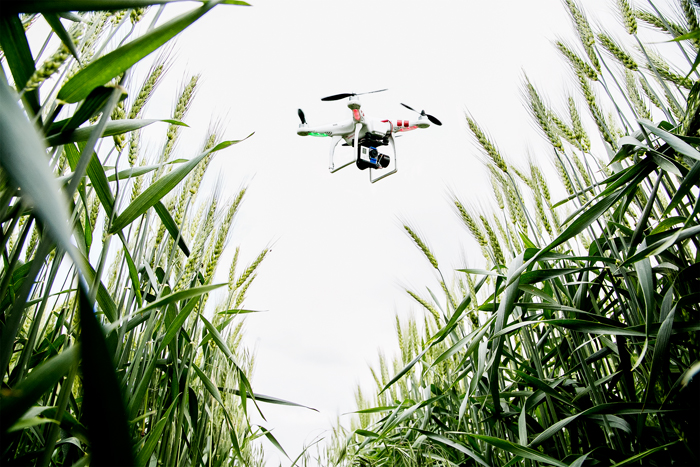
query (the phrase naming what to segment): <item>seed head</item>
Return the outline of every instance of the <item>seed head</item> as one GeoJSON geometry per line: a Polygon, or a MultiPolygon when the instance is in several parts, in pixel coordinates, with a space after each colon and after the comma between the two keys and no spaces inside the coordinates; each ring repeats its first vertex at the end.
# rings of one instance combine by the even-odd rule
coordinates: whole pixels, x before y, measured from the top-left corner
{"type": "Polygon", "coordinates": [[[477,222],[474,219],[467,210],[459,201],[455,199],[454,203],[462,220],[472,235],[477,241],[482,248],[488,247],[488,242],[477,222]]]}
{"type": "Polygon", "coordinates": [[[498,182],[492,175],[491,178],[491,185],[498,204],[500,210],[504,210],[505,208],[503,197],[503,195],[500,190],[498,183],[498,182]]]}
{"type": "Polygon", "coordinates": [[[549,118],[549,114],[542,100],[534,87],[530,82],[526,80],[526,91],[528,99],[528,103],[531,113],[549,141],[556,149],[563,152],[564,148],[558,135],[553,128],[549,118]]]}
{"type": "Polygon", "coordinates": [[[139,8],[134,8],[131,10],[130,17],[132,24],[135,24],[139,22],[142,18],[146,11],[147,11],[148,7],[137,7],[139,8]]]}
{"type": "Polygon", "coordinates": [[[234,309],[238,309],[242,304],[245,298],[245,295],[250,285],[254,280],[257,276],[257,274],[252,274],[249,278],[243,285],[238,292],[236,300],[234,305],[234,309]]]}
{"type": "Polygon", "coordinates": [[[470,129],[486,153],[496,165],[500,169],[505,173],[508,171],[507,165],[495,146],[486,136],[473,119],[468,116],[466,118],[470,129]]]}
{"type": "Polygon", "coordinates": [[[554,126],[558,133],[560,135],[570,143],[575,146],[578,146],[578,139],[576,133],[573,129],[569,127],[554,113],[550,111],[549,117],[554,126]]]}
{"type": "Polygon", "coordinates": [[[625,68],[625,84],[628,96],[638,116],[645,119],[650,119],[650,113],[640,95],[637,88],[637,81],[633,73],[625,68]]]}
{"type": "Polygon", "coordinates": [[[664,106],[659,99],[657,95],[650,87],[646,80],[642,79],[641,78],[640,83],[641,87],[644,93],[653,105],[662,110],[664,109],[664,106]]]}
{"type": "Polygon", "coordinates": [[[259,265],[263,260],[269,251],[269,249],[264,249],[239,278],[235,284],[234,289],[237,289],[243,285],[248,278],[253,274],[259,265]]]}
{"type": "Polygon", "coordinates": [[[577,75],[582,92],[585,98],[592,116],[604,140],[614,149],[616,148],[616,144],[611,132],[607,125],[597,104],[595,96],[586,78],[579,72],[577,75]]]}
{"type": "Polygon", "coordinates": [[[229,268],[229,277],[228,284],[229,292],[231,292],[235,289],[233,288],[235,281],[235,272],[240,251],[240,247],[236,247],[233,259],[229,268]]]}
{"type": "Polygon", "coordinates": [[[114,25],[119,24],[124,17],[127,11],[126,9],[122,10],[119,10],[112,12],[112,16],[111,20],[114,25]]]}
{"type": "MultiPolygon", "coordinates": [[[[697,31],[700,27],[695,7],[690,0],[680,0],[680,4],[689,27],[689,31],[697,31]]],[[[700,39],[695,38],[693,42],[696,48],[700,47],[700,39]]]]}
{"type": "Polygon", "coordinates": [[[558,49],[570,62],[574,69],[580,70],[582,72],[590,79],[594,81],[598,81],[598,72],[590,65],[581,58],[572,50],[565,44],[558,40],[556,44],[558,49]]]}
{"type": "Polygon", "coordinates": [[[579,157],[574,153],[572,156],[576,167],[578,170],[579,174],[582,178],[586,187],[591,185],[591,181],[586,168],[579,157]]]}
{"type": "Polygon", "coordinates": [[[627,31],[630,35],[635,35],[637,32],[637,24],[636,17],[632,8],[627,0],[617,0],[618,11],[625,27],[627,31]]]}
{"type": "Polygon", "coordinates": [[[415,300],[427,310],[428,310],[433,317],[436,323],[439,327],[441,321],[440,320],[440,316],[436,309],[428,302],[423,299],[415,293],[407,289],[406,288],[406,292],[415,300]]]}
{"type": "Polygon", "coordinates": [[[141,114],[145,105],[148,101],[159,82],[164,70],[164,65],[160,63],[154,67],[148,77],[143,83],[141,88],[138,93],[129,113],[129,119],[137,119],[141,114]]]}
{"type": "Polygon", "coordinates": [[[574,100],[571,96],[568,98],[569,110],[573,128],[576,134],[576,137],[581,149],[586,152],[590,151],[591,146],[590,144],[590,140],[582,124],[581,119],[574,100]]]}
{"type": "Polygon", "coordinates": [[[573,195],[575,192],[569,176],[561,162],[557,156],[554,159],[555,166],[561,180],[564,185],[566,190],[569,195],[573,195]]]}
{"type": "Polygon", "coordinates": [[[438,267],[438,263],[434,256],[423,240],[408,226],[404,224],[404,228],[418,248],[422,251],[431,264],[435,269],[439,269],[438,267]]]}
{"type": "MultiPolygon", "coordinates": [[[[199,78],[199,75],[194,75],[183,89],[177,101],[173,115],[174,120],[182,121],[188,110],[195,92],[199,78]]],[[[160,162],[164,162],[168,160],[172,152],[181,128],[180,125],[174,125],[172,124],[168,127],[166,145],[160,158],[160,162]]],[[[159,170],[159,175],[161,171],[159,170]]]]}
{"type": "Polygon", "coordinates": [[[497,237],[495,233],[490,226],[488,220],[482,215],[480,217],[488,238],[492,253],[497,266],[505,265],[505,260],[497,237]]]}
{"type": "Polygon", "coordinates": [[[654,69],[664,79],[689,90],[692,88],[694,82],[690,79],[686,78],[671,71],[670,66],[659,56],[652,53],[648,53],[651,63],[647,68],[654,74],[654,69]]]}
{"type": "Polygon", "coordinates": [[[537,166],[530,162],[530,168],[533,180],[535,181],[537,188],[544,198],[548,205],[551,201],[550,194],[548,187],[541,171],[537,166]]]}
{"type": "Polygon", "coordinates": [[[587,20],[581,9],[574,0],[564,0],[567,6],[582,44],[594,68],[599,72],[601,71],[600,64],[595,51],[595,37],[587,20]]]}
{"type": "MultiPolygon", "coordinates": [[[[115,107],[111,115],[111,120],[115,121],[124,119],[126,115],[124,101],[120,100],[115,107]]],[[[114,135],[113,138],[115,149],[120,153],[125,148],[126,135],[122,133],[123,134],[114,135]]]]}
{"type": "Polygon", "coordinates": [[[630,55],[622,49],[620,45],[614,41],[611,37],[604,33],[598,34],[598,39],[600,43],[609,54],[616,59],[626,68],[632,71],[638,70],[638,65],[630,55]]]}
{"type": "Polygon", "coordinates": [[[674,37],[678,37],[684,33],[682,26],[672,23],[666,18],[663,20],[652,13],[645,10],[636,9],[634,12],[635,17],[653,27],[665,32],[669,33],[674,37]]]}
{"type": "MultiPolygon", "coordinates": [[[[62,41],[58,48],[51,57],[44,61],[40,67],[34,71],[25,85],[25,91],[31,91],[38,88],[42,83],[56,73],[68,58],[71,55],[69,49],[62,41]]],[[[78,39],[83,33],[82,27],[75,27],[71,29],[71,36],[74,41],[78,39]]]]}

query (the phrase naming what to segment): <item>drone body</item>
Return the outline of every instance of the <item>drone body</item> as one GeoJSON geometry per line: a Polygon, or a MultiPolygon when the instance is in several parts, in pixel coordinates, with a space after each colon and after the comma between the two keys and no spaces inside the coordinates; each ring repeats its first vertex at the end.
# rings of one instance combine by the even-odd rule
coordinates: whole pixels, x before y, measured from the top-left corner
{"type": "MultiPolygon", "coordinates": [[[[329,171],[333,173],[355,162],[360,170],[370,169],[370,181],[373,183],[392,174],[397,172],[395,141],[393,135],[413,130],[429,128],[431,124],[442,125],[435,117],[421,112],[419,118],[414,120],[399,120],[395,122],[367,117],[361,109],[361,104],[357,94],[347,93],[326,97],[321,100],[326,101],[331,101],[349,98],[348,107],[352,112],[352,118],[337,123],[315,126],[307,125],[303,111],[300,108],[298,112],[301,122],[296,134],[303,136],[332,137],[329,155],[329,171]],[[353,147],[355,159],[336,166],[334,157],[336,147],[341,140],[345,140],[343,145],[353,147]],[[386,146],[392,150],[390,155],[380,153],[380,148],[386,146]]],[[[403,104],[409,110],[415,110],[403,104]]]]}

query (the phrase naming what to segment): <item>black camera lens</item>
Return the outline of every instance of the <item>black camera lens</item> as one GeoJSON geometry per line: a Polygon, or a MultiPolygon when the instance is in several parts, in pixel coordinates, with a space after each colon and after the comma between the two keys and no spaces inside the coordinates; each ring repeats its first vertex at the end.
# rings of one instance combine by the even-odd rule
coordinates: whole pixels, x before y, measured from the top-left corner
{"type": "Polygon", "coordinates": [[[390,162],[390,157],[387,155],[382,154],[379,160],[379,163],[382,168],[386,168],[389,166],[390,162]]]}

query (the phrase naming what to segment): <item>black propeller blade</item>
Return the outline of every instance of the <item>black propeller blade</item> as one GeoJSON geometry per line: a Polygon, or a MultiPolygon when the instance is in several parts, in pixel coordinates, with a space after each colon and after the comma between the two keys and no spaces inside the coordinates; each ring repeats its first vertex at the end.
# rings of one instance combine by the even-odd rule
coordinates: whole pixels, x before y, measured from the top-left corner
{"type": "Polygon", "coordinates": [[[306,121],[305,116],[302,110],[303,109],[298,109],[298,115],[300,119],[302,124],[306,124],[306,121]]]}
{"type": "Polygon", "coordinates": [[[416,110],[405,104],[401,103],[402,106],[406,107],[406,108],[415,112],[420,113],[420,115],[425,116],[429,119],[430,122],[436,125],[441,126],[442,124],[437,118],[431,115],[425,113],[425,111],[423,110],[419,112],[416,110]]]}
{"type": "Polygon", "coordinates": [[[324,101],[333,101],[342,99],[355,95],[357,95],[353,93],[341,93],[343,94],[339,94],[325,97],[320,100],[324,101]]]}
{"type": "Polygon", "coordinates": [[[388,89],[383,89],[381,90],[373,91],[361,93],[344,93],[328,96],[321,99],[323,101],[334,101],[343,99],[348,97],[373,93],[385,91],[388,89]]]}

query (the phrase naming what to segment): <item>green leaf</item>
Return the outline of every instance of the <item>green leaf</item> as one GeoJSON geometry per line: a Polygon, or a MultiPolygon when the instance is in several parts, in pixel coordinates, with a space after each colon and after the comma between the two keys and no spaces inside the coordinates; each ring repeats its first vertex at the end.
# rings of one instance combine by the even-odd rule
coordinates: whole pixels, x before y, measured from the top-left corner
{"type": "Polygon", "coordinates": [[[633,330],[623,326],[618,327],[584,320],[568,319],[554,319],[552,320],[544,320],[540,323],[546,323],[566,328],[575,331],[584,333],[606,335],[615,335],[639,337],[645,337],[645,332],[633,330]]]}
{"type": "Polygon", "coordinates": [[[661,239],[642,249],[624,261],[620,266],[621,267],[627,266],[629,264],[633,264],[641,259],[656,255],[664,251],[677,242],[696,236],[700,231],[700,226],[696,226],[688,228],[679,229],[674,232],[665,232],[665,235],[661,239]]]}
{"type": "MultiPolygon", "coordinates": [[[[98,281],[97,287],[96,300],[101,310],[105,316],[111,323],[117,320],[118,313],[116,304],[107,290],[102,281],[98,281]]],[[[78,259],[77,263],[80,267],[83,273],[87,283],[92,284],[95,282],[96,273],[86,258],[78,251],[76,255],[78,259]]]]}
{"type": "Polygon", "coordinates": [[[488,443],[500,449],[510,452],[515,455],[538,462],[559,467],[569,467],[561,461],[545,455],[538,451],[512,443],[512,442],[498,438],[484,435],[470,434],[470,436],[488,443]]]}
{"type": "Polygon", "coordinates": [[[58,424],[58,421],[48,418],[39,417],[35,417],[27,418],[23,417],[8,429],[8,433],[14,432],[44,424],[51,423],[58,424]]]}
{"type": "Polygon", "coordinates": [[[46,361],[32,371],[21,383],[5,392],[0,400],[0,411],[2,415],[0,419],[0,433],[4,433],[13,425],[48,391],[55,386],[62,377],[70,370],[71,366],[78,362],[79,346],[75,345],[46,361]]]}
{"type": "Polygon", "coordinates": [[[44,12],[42,15],[47,22],[62,42],[75,58],[79,61],[79,54],[72,39],[70,34],[66,30],[60,20],[56,13],[44,12]]]}
{"type": "Polygon", "coordinates": [[[123,246],[122,253],[127,263],[127,266],[132,287],[132,291],[137,301],[138,306],[142,307],[143,301],[140,289],[140,282],[137,269],[129,250],[128,243],[122,232],[119,232],[119,236],[123,246]]]}
{"type": "MultiPolygon", "coordinates": [[[[114,86],[99,86],[92,91],[79,105],[74,114],[68,119],[52,123],[47,132],[48,137],[62,132],[68,132],[76,129],[91,118],[99,114],[99,112],[109,100],[114,90],[114,86]]],[[[127,97],[124,91],[122,98],[127,97]]]]}
{"type": "Polygon", "coordinates": [[[140,314],[150,310],[179,302],[183,300],[189,299],[201,296],[226,285],[226,283],[222,283],[218,284],[215,284],[191,288],[183,290],[163,296],[159,299],[152,302],[146,306],[139,309],[133,314],[140,314]]]}
{"type": "MultiPolygon", "coordinates": [[[[462,339],[435,359],[435,360],[431,365],[431,368],[450,358],[468,343],[470,344],[462,358],[465,359],[469,357],[478,347],[480,342],[485,334],[489,329],[489,327],[483,324],[479,330],[468,335],[462,339]]],[[[490,320],[485,324],[488,324],[492,321],[490,320]]]]}
{"type": "MultiPolygon", "coordinates": [[[[169,325],[166,332],[153,355],[159,355],[170,343],[178,334],[197,302],[196,300],[191,300],[182,309],[169,325]]],[[[131,398],[127,409],[130,419],[135,418],[142,401],[151,382],[150,380],[156,365],[156,358],[151,358],[138,385],[131,398]]],[[[177,299],[176,294],[184,293],[178,297],[182,297],[190,291],[186,290],[166,296],[134,314],[143,314],[144,311],[148,311],[154,303],[159,302],[158,306],[166,306],[174,303],[177,299]]],[[[199,290],[194,293],[200,295],[205,292],[199,290]]],[[[215,288],[221,285],[214,286],[206,286],[215,288]]]]}
{"type": "Polygon", "coordinates": [[[265,312],[260,310],[237,309],[229,309],[231,310],[226,310],[218,312],[217,313],[217,314],[226,315],[234,315],[252,313],[256,313],[265,312]]]}
{"type": "Polygon", "coordinates": [[[541,269],[525,272],[520,275],[520,284],[533,284],[565,275],[600,269],[593,267],[581,268],[541,269]]]}
{"type": "Polygon", "coordinates": [[[258,426],[261,430],[266,438],[289,459],[291,460],[280,444],[270,431],[263,427],[259,425],[258,426]]]}
{"type": "Polygon", "coordinates": [[[639,460],[661,450],[662,450],[679,442],[681,440],[678,440],[656,447],[635,455],[624,460],[618,463],[613,464],[609,467],[620,467],[631,464],[635,465],[639,465],[639,460]]]}
{"type": "Polygon", "coordinates": [[[222,0],[213,0],[205,3],[200,7],[175,18],[92,62],[67,81],[58,93],[57,99],[69,103],[79,102],[88,96],[91,91],[97,87],[104,85],[156,50],[177,35],[218,4],[222,0]]]}
{"type": "Polygon", "coordinates": [[[216,344],[219,348],[224,354],[231,363],[238,368],[235,357],[222,337],[218,331],[204,316],[200,314],[199,317],[204,324],[207,330],[216,344]]]}
{"type": "Polygon", "coordinates": [[[170,406],[155,426],[149,433],[145,443],[138,453],[135,460],[135,465],[138,467],[145,467],[150,459],[151,455],[157,446],[166,424],[169,420],[172,411],[179,401],[179,397],[175,397],[170,406]]]}
{"type": "MultiPolygon", "coordinates": [[[[55,0],[3,0],[3,8],[5,13],[34,13],[55,12],[60,13],[72,11],[109,11],[143,7],[184,1],[188,0],[61,0],[60,2],[55,0]]],[[[251,5],[245,1],[233,0],[222,0],[222,4],[249,6],[251,5]]]]}
{"type": "Polygon", "coordinates": [[[685,388],[690,382],[700,371],[700,361],[695,361],[684,373],[681,380],[681,385],[685,388]]]}
{"type": "Polygon", "coordinates": [[[446,437],[433,432],[415,428],[410,428],[415,431],[427,437],[427,438],[457,450],[465,454],[473,459],[478,463],[486,467],[491,467],[483,457],[469,449],[461,443],[452,440],[446,437]]]}
{"type": "MultiPolygon", "coordinates": [[[[674,318],[676,307],[674,306],[665,316],[657,335],[656,344],[654,348],[651,368],[647,382],[644,398],[645,403],[653,393],[654,385],[659,375],[663,370],[663,366],[668,363],[666,356],[669,347],[673,328],[674,318]]],[[[670,307],[674,291],[670,288],[664,299],[662,309],[670,307]]]]}
{"type": "Polygon", "coordinates": [[[74,249],[70,238],[71,233],[66,219],[70,218],[66,200],[48,166],[47,156],[39,135],[24,113],[18,106],[15,98],[6,84],[0,82],[0,158],[0,164],[8,176],[10,182],[22,190],[24,198],[33,205],[34,213],[51,232],[54,239],[65,251],[72,253],[74,249]]]}
{"type": "MultiPolygon", "coordinates": [[[[303,408],[318,412],[317,409],[274,397],[258,393],[255,393],[250,395],[246,394],[251,400],[255,400],[261,402],[273,404],[280,405],[303,408]]],[[[222,391],[240,396],[241,396],[241,391],[235,389],[219,387],[219,390],[222,391]]]]}
{"type": "MultiPolygon", "coordinates": [[[[518,288],[519,284],[520,276],[518,271],[523,263],[523,254],[519,254],[510,264],[508,270],[508,280],[509,284],[506,289],[496,314],[496,321],[492,332],[497,333],[503,329],[515,305],[515,300],[519,292],[518,288]]],[[[489,372],[489,380],[490,386],[489,391],[493,399],[493,404],[497,413],[501,411],[499,389],[499,381],[500,361],[505,341],[504,337],[498,337],[492,343],[491,351],[494,356],[492,365],[489,372]]]]}
{"type": "Polygon", "coordinates": [[[638,123],[647,129],[647,130],[656,135],[668,144],[679,153],[696,160],[700,162],[700,153],[690,145],[677,136],[670,133],[659,128],[650,121],[639,118],[638,123]]]}
{"type": "Polygon", "coordinates": [[[208,391],[221,406],[226,419],[229,424],[230,431],[233,447],[238,456],[241,457],[240,449],[228,409],[223,402],[220,392],[207,376],[196,364],[192,363],[192,367],[207,391],[208,391]]]}
{"type": "Polygon", "coordinates": [[[506,277],[501,274],[495,271],[491,271],[482,269],[457,269],[457,271],[464,272],[464,273],[480,275],[495,276],[506,277]]]}
{"type": "Polygon", "coordinates": [[[380,437],[380,435],[374,432],[368,430],[360,429],[356,429],[354,432],[362,436],[375,439],[380,437]]]}
{"type": "Polygon", "coordinates": [[[176,223],[165,206],[163,205],[161,201],[159,201],[153,205],[154,209],[158,215],[166,229],[172,237],[173,241],[177,241],[179,247],[186,256],[190,257],[190,251],[176,223]]]}
{"type": "Polygon", "coordinates": [[[700,181],[700,162],[696,162],[680,183],[671,201],[666,209],[663,213],[664,217],[669,215],[678,205],[683,199],[689,193],[693,186],[697,186],[700,181]]]}
{"type": "Polygon", "coordinates": [[[81,330],[80,338],[81,346],[81,355],[82,383],[84,394],[81,407],[90,440],[92,465],[134,465],[133,448],[122,391],[116,375],[112,356],[109,351],[101,325],[97,320],[92,306],[82,286],[79,292],[79,306],[81,330]]]}
{"type": "MultiPolygon", "coordinates": [[[[158,119],[121,119],[123,120],[108,121],[101,137],[107,137],[122,134],[142,128],[157,122],[164,122],[173,124],[174,120],[158,119]]],[[[72,130],[64,130],[59,133],[49,136],[46,141],[48,146],[57,146],[69,143],[87,141],[97,124],[72,130]]],[[[176,123],[181,125],[181,122],[176,123]]]]}
{"type": "Polygon", "coordinates": [[[238,141],[226,141],[206,151],[159,179],[145,190],[115,219],[109,231],[110,234],[115,233],[125,227],[157,203],[185,178],[197,165],[200,161],[210,153],[217,151],[244,140],[238,141]]]}
{"type": "MultiPolygon", "coordinates": [[[[31,52],[22,23],[17,15],[12,15],[7,9],[7,2],[2,2],[3,11],[0,15],[0,47],[4,53],[18,91],[23,89],[28,81],[36,70],[31,52]]],[[[24,101],[33,114],[37,113],[40,107],[37,90],[25,92],[23,96],[24,101]]],[[[3,103],[0,108],[6,109],[6,104],[3,103]]],[[[4,78],[2,83],[5,84],[4,78]]]]}

